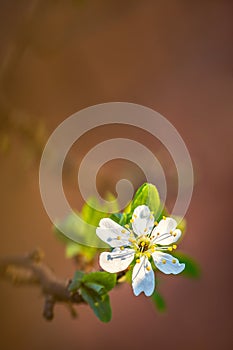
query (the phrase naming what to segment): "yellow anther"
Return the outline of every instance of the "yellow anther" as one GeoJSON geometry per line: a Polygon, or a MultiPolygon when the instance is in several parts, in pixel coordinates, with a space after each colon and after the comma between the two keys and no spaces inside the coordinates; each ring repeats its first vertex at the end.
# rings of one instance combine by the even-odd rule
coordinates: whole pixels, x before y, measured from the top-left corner
{"type": "Polygon", "coordinates": [[[146,268],[147,271],[150,271],[151,269],[150,265],[149,267],[148,265],[146,268]]]}
{"type": "Polygon", "coordinates": [[[136,259],[136,263],[140,263],[140,259],[136,259]]]}
{"type": "Polygon", "coordinates": [[[145,242],[143,240],[140,245],[143,247],[144,245],[145,247],[145,242]]]}
{"type": "Polygon", "coordinates": [[[124,234],[125,232],[126,234],[126,230],[124,229],[120,231],[124,234]]]}
{"type": "Polygon", "coordinates": [[[156,248],[155,250],[155,247],[151,247],[151,252],[155,252],[156,248]]]}
{"type": "Polygon", "coordinates": [[[166,264],[166,260],[164,258],[162,261],[163,264],[166,264]]]}
{"type": "Polygon", "coordinates": [[[170,231],[170,234],[173,235],[173,231],[170,231]]]}
{"type": "Polygon", "coordinates": [[[127,224],[124,226],[127,228],[129,228],[129,225],[127,224]]]}
{"type": "Polygon", "coordinates": [[[148,252],[146,252],[145,254],[149,259],[151,256],[152,255],[148,252]]]}
{"type": "Polygon", "coordinates": [[[177,245],[174,244],[172,247],[174,250],[177,249],[177,245]]]}
{"type": "Polygon", "coordinates": [[[174,231],[173,236],[176,237],[177,233],[176,234],[174,231]]]}
{"type": "Polygon", "coordinates": [[[130,219],[130,222],[133,223],[135,221],[132,219],[130,219]]]}
{"type": "Polygon", "coordinates": [[[174,260],[173,258],[172,263],[175,264],[176,262],[175,258],[174,260]]]}
{"type": "Polygon", "coordinates": [[[124,250],[124,247],[122,246],[119,248],[122,250],[124,250]]]}
{"type": "Polygon", "coordinates": [[[145,228],[144,231],[145,232],[149,229],[145,228]]]}
{"type": "Polygon", "coordinates": [[[165,216],[162,217],[164,221],[165,219],[166,221],[166,217],[165,216]]]}
{"type": "Polygon", "coordinates": [[[121,240],[121,236],[117,236],[117,240],[121,240]]]}
{"type": "Polygon", "coordinates": [[[129,238],[129,242],[134,243],[135,241],[135,239],[131,238],[129,238]]]}
{"type": "Polygon", "coordinates": [[[157,220],[156,222],[155,220],[154,225],[157,226],[158,224],[157,220]]]}
{"type": "Polygon", "coordinates": [[[137,215],[136,214],[132,215],[136,218],[137,218],[137,215]]]}
{"type": "Polygon", "coordinates": [[[171,251],[174,249],[172,247],[168,247],[168,251],[172,252],[171,251]]]}

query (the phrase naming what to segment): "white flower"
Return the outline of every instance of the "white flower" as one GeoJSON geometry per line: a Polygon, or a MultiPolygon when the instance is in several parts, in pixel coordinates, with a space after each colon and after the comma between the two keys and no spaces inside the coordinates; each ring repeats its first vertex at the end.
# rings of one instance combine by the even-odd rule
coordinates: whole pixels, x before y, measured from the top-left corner
{"type": "Polygon", "coordinates": [[[100,254],[99,264],[106,272],[114,273],[124,271],[133,261],[136,257],[136,262],[133,268],[132,281],[133,292],[137,296],[143,291],[147,297],[152,295],[155,287],[155,280],[154,273],[151,266],[150,259],[152,257],[155,265],[159,270],[166,274],[178,274],[184,270],[185,264],[179,262],[176,258],[169,254],[165,253],[166,251],[170,252],[178,247],[174,243],[181,237],[181,231],[177,228],[177,223],[173,218],[165,217],[158,223],[154,223],[154,218],[149,208],[143,204],[135,209],[131,221],[131,230],[129,225],[121,226],[114,221],[108,218],[100,219],[99,227],[95,230],[98,237],[113,248],[112,252],[104,252],[100,254]]]}

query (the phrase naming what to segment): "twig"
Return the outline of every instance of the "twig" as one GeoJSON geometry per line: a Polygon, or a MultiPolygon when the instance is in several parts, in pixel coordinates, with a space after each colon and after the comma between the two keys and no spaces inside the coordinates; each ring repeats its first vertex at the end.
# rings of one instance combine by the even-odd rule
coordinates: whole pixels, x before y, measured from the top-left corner
{"type": "Polygon", "coordinates": [[[66,303],[69,307],[72,316],[75,317],[75,313],[72,304],[86,303],[78,292],[71,294],[68,290],[68,286],[70,282],[65,281],[57,277],[49,267],[45,264],[42,261],[43,256],[39,250],[35,250],[34,252],[23,256],[16,256],[0,258],[0,278],[7,280],[16,285],[20,285],[24,284],[31,285],[36,285],[40,286],[45,299],[43,315],[48,320],[52,320],[54,315],[54,308],[56,303],[59,302],[66,303]]]}

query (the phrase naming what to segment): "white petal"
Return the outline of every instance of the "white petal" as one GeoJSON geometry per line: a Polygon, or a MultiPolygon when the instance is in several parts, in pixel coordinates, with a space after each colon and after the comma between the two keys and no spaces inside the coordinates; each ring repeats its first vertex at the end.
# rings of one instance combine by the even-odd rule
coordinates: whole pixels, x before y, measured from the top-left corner
{"type": "Polygon", "coordinates": [[[132,218],[132,223],[133,231],[138,235],[146,235],[150,233],[154,225],[154,218],[150,211],[149,207],[145,206],[146,205],[142,205],[140,206],[139,206],[134,210],[132,218]]]}
{"type": "Polygon", "coordinates": [[[100,220],[99,226],[101,226],[96,229],[96,234],[100,239],[108,244],[112,247],[117,247],[130,245],[129,241],[130,233],[127,229],[121,226],[114,221],[108,218],[105,218],[100,220]]]}
{"type": "Polygon", "coordinates": [[[179,260],[171,255],[169,254],[157,251],[153,253],[152,252],[152,256],[155,264],[157,268],[161,271],[166,274],[177,274],[183,271],[185,267],[185,264],[183,263],[179,263],[179,260]]]}
{"type": "Polygon", "coordinates": [[[145,257],[142,257],[140,263],[136,263],[133,269],[132,280],[132,285],[134,294],[137,296],[142,292],[144,292],[146,296],[151,296],[153,293],[155,286],[155,279],[153,270],[152,270],[150,262],[149,262],[147,257],[143,256],[145,257]]]}
{"type": "Polygon", "coordinates": [[[116,248],[111,252],[105,252],[101,253],[99,259],[99,263],[102,269],[108,272],[112,273],[116,273],[122,271],[124,271],[130,264],[133,260],[134,258],[135,252],[133,249],[125,248],[124,250],[118,249],[120,248],[116,248]]]}
{"type": "Polygon", "coordinates": [[[177,224],[175,220],[172,218],[167,217],[166,219],[161,220],[157,226],[156,226],[152,232],[151,236],[153,243],[159,244],[162,245],[169,245],[174,243],[180,238],[181,234],[181,230],[177,229],[176,228],[177,224]]]}

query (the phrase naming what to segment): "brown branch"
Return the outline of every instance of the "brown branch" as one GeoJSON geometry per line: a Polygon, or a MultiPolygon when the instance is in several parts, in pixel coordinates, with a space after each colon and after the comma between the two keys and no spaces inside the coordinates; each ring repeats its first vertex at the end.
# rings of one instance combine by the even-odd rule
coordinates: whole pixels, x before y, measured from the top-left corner
{"type": "Polygon", "coordinates": [[[36,285],[40,286],[45,299],[43,315],[47,320],[52,320],[54,315],[54,307],[57,302],[66,303],[71,311],[71,314],[74,318],[76,314],[72,306],[74,304],[84,303],[84,301],[78,292],[71,294],[68,290],[69,282],[63,280],[57,277],[51,269],[47,265],[42,262],[43,256],[39,250],[35,250],[34,252],[23,256],[16,256],[0,258],[0,278],[11,282],[16,285],[36,285]]]}

